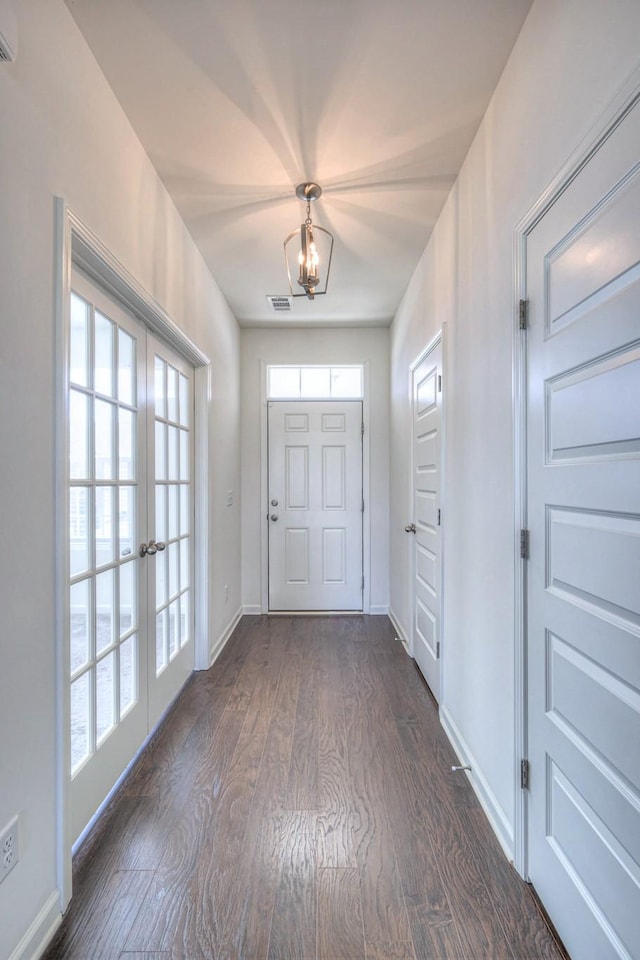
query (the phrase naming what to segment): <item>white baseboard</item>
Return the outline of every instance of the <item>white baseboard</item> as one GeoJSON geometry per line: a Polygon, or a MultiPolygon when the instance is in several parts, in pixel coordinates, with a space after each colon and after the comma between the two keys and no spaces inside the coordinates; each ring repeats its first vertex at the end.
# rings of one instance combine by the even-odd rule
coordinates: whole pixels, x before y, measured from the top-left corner
{"type": "Polygon", "coordinates": [[[465,741],[449,712],[445,706],[440,706],[440,720],[445,731],[461,764],[471,766],[471,772],[465,772],[476,795],[507,858],[512,862],[514,854],[514,831],[506,815],[482,773],[479,765],[465,741]]]}
{"type": "Polygon", "coordinates": [[[210,659],[209,666],[212,666],[221,653],[243,615],[243,608],[239,607],[219,637],[210,650],[210,659]]]}
{"type": "Polygon", "coordinates": [[[370,605],[369,612],[370,615],[379,616],[389,616],[389,609],[388,605],[370,605]]]}
{"type": "Polygon", "coordinates": [[[49,897],[10,956],[8,960],[38,960],[52,940],[62,920],[60,892],[56,890],[49,897]]]}
{"type": "Polygon", "coordinates": [[[399,619],[391,607],[389,608],[388,615],[397,634],[402,643],[403,646],[408,655],[411,656],[411,651],[409,639],[406,634],[403,628],[400,624],[399,619]]]}
{"type": "Polygon", "coordinates": [[[242,615],[254,616],[262,614],[262,608],[260,604],[245,604],[242,608],[242,615]]]}

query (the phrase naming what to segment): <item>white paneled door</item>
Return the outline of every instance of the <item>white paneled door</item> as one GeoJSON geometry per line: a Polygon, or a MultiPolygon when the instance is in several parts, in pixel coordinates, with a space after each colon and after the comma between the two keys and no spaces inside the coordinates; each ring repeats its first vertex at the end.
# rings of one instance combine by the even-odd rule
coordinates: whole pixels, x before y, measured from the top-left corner
{"type": "Polygon", "coordinates": [[[636,106],[607,138],[529,234],[527,242],[527,282],[530,307],[528,338],[528,507],[531,555],[528,565],[528,730],[530,767],[529,828],[529,875],[574,960],[638,960],[640,956],[640,162],[640,107],[636,106]]]}
{"type": "Polygon", "coordinates": [[[404,529],[411,536],[412,568],[412,653],[436,700],[440,700],[440,644],[442,592],[441,587],[441,519],[442,399],[442,340],[440,339],[412,370],[412,520],[404,529]]]}
{"type": "Polygon", "coordinates": [[[312,401],[304,402],[270,401],[268,405],[269,545],[269,609],[276,611],[357,611],[363,608],[363,570],[362,401],[312,401]]]}
{"type": "Polygon", "coordinates": [[[169,349],[148,335],[145,327],[80,273],[73,271],[69,333],[68,436],[69,542],[68,623],[70,730],[70,819],[73,839],[80,834],[186,678],[193,666],[191,557],[192,525],[192,369],[169,349]]]}

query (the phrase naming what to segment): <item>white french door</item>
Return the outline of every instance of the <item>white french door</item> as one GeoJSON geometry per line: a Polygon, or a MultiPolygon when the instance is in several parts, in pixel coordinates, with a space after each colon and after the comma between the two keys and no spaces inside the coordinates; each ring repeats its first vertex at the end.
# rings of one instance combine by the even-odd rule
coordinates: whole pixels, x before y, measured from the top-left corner
{"type": "Polygon", "coordinates": [[[363,606],[363,570],[362,401],[268,401],[269,545],[269,609],[279,611],[360,611],[363,606]]]}
{"type": "Polygon", "coordinates": [[[528,514],[529,522],[528,603],[529,875],[571,956],[578,960],[639,960],[640,952],[640,448],[640,105],[636,105],[586,162],[527,237],[526,276],[529,301],[527,418],[528,422],[528,514]]]}
{"type": "Polygon", "coordinates": [[[411,535],[412,567],[411,594],[412,616],[412,653],[436,700],[440,701],[440,661],[442,594],[441,484],[442,436],[442,339],[436,343],[412,370],[412,519],[404,530],[411,535]]]}
{"type": "Polygon", "coordinates": [[[68,407],[69,574],[68,587],[68,645],[70,721],[70,815],[72,839],[78,837],[188,675],[193,665],[191,564],[192,524],[192,368],[148,334],[145,327],[80,273],[73,271],[70,309],[68,407]]]}

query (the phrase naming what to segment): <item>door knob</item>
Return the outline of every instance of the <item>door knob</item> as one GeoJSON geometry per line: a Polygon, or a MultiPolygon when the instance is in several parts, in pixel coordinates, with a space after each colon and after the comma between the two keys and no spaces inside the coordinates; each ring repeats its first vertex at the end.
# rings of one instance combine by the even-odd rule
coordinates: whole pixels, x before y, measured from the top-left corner
{"type": "Polygon", "coordinates": [[[165,550],[166,546],[166,542],[156,542],[155,540],[151,539],[148,544],[142,543],[139,548],[139,553],[140,557],[144,557],[146,555],[152,556],[156,554],[156,552],[165,550]]]}
{"type": "Polygon", "coordinates": [[[270,516],[271,521],[277,521],[278,519],[278,515],[274,513],[273,512],[270,516]]]}
{"type": "Polygon", "coordinates": [[[412,522],[411,523],[406,525],[404,529],[405,529],[405,532],[409,533],[413,533],[415,534],[417,529],[415,524],[416,523],[412,522]]]}
{"type": "Polygon", "coordinates": [[[278,499],[272,499],[271,501],[271,505],[275,507],[278,506],[279,502],[278,499]]]}

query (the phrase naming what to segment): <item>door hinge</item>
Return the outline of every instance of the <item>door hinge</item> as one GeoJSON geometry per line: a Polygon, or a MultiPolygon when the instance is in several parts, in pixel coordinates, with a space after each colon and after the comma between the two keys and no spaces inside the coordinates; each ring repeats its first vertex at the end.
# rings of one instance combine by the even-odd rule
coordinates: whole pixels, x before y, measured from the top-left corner
{"type": "Polygon", "coordinates": [[[440,657],[440,642],[438,641],[436,645],[436,659],[439,659],[440,657]]]}
{"type": "Polygon", "coordinates": [[[364,513],[365,509],[365,505],[364,498],[362,499],[361,512],[364,513]]]}
{"type": "Polygon", "coordinates": [[[441,393],[442,391],[442,376],[440,375],[438,375],[438,393],[441,393]]]}
{"type": "Polygon", "coordinates": [[[365,578],[362,574],[361,585],[362,590],[364,590],[365,582],[365,578]]]}
{"type": "Polygon", "coordinates": [[[438,509],[437,514],[437,525],[440,526],[441,524],[441,511],[442,510],[438,509]]]}
{"type": "Polygon", "coordinates": [[[528,759],[522,759],[520,765],[520,781],[521,789],[525,790],[529,788],[529,763],[528,759]]]}
{"type": "Polygon", "coordinates": [[[522,298],[519,302],[519,330],[526,330],[528,326],[528,300],[522,298]]]}
{"type": "Polygon", "coordinates": [[[364,436],[365,430],[364,420],[361,423],[361,436],[364,436]]]}
{"type": "Polygon", "coordinates": [[[526,529],[521,529],[520,534],[520,555],[521,559],[529,559],[529,531],[526,529]]]}

